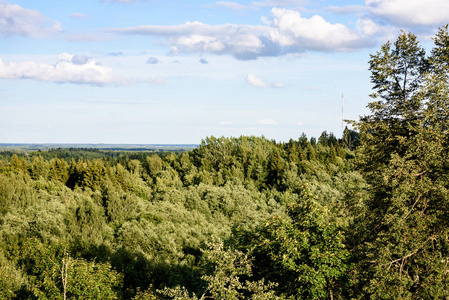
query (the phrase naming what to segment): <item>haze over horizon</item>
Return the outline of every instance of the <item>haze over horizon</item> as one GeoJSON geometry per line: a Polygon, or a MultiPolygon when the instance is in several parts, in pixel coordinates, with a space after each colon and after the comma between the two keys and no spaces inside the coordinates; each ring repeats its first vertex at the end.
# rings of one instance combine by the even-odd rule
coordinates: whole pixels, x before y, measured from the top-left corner
{"type": "Polygon", "coordinates": [[[0,1],[0,143],[85,143],[126,144],[197,144],[207,136],[263,135],[277,141],[296,139],[303,133],[316,137],[325,130],[341,137],[342,97],[344,92],[344,118],[355,120],[368,112],[366,106],[370,99],[371,87],[368,60],[388,40],[394,41],[401,30],[414,32],[428,49],[432,46],[431,38],[440,26],[449,23],[449,0],[353,0],[343,2],[334,0],[166,1],[152,0],[0,1]]]}

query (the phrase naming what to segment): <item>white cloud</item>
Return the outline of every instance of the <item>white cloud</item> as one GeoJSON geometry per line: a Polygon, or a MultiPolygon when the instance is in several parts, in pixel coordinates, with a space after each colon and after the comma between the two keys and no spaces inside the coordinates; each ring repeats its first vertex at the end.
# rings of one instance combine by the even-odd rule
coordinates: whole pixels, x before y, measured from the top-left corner
{"type": "Polygon", "coordinates": [[[219,125],[231,125],[234,123],[231,121],[223,121],[219,123],[221,124],[219,125]]]}
{"type": "Polygon", "coordinates": [[[233,10],[237,11],[242,10],[243,10],[251,8],[251,7],[240,4],[235,2],[225,1],[217,1],[216,4],[218,6],[227,8],[233,10]]]}
{"type": "Polygon", "coordinates": [[[277,122],[271,119],[266,118],[264,119],[257,120],[257,123],[261,125],[276,125],[277,123],[277,122]]]}
{"type": "Polygon", "coordinates": [[[284,84],[283,83],[275,82],[277,83],[273,83],[272,82],[271,87],[276,88],[280,88],[284,87],[284,84]]]}
{"type": "Polygon", "coordinates": [[[332,51],[347,51],[356,50],[372,44],[359,33],[353,31],[341,24],[332,24],[324,20],[321,16],[315,15],[309,19],[301,17],[300,12],[284,9],[272,8],[273,19],[270,23],[271,27],[269,34],[270,40],[284,47],[290,47],[297,50],[332,51]]]}
{"type": "Polygon", "coordinates": [[[217,1],[216,4],[218,6],[225,7],[232,10],[237,11],[252,9],[258,9],[261,7],[293,7],[303,9],[304,5],[309,4],[309,0],[265,0],[261,1],[254,1],[248,5],[244,5],[236,2],[226,1],[217,1]]]}
{"type": "Polygon", "coordinates": [[[371,19],[366,17],[362,18],[357,21],[357,26],[360,31],[369,36],[373,36],[377,34],[381,31],[382,31],[382,26],[371,19]]]}
{"type": "Polygon", "coordinates": [[[68,40],[74,42],[95,42],[111,40],[113,39],[110,35],[104,34],[95,33],[93,32],[94,33],[82,34],[66,34],[65,37],[68,40]]]}
{"type": "Polygon", "coordinates": [[[233,25],[235,24],[213,25],[209,25],[198,22],[188,22],[180,25],[160,26],[150,25],[126,28],[112,29],[113,32],[121,34],[133,34],[153,36],[159,36],[167,39],[167,44],[171,46],[171,54],[204,52],[216,54],[230,54],[240,59],[249,59],[264,55],[264,51],[268,51],[260,37],[266,30],[265,26],[233,25]]]}
{"type": "Polygon", "coordinates": [[[419,0],[364,0],[371,13],[386,20],[395,25],[402,26],[412,26],[416,25],[425,26],[437,26],[445,24],[449,22],[449,1],[445,0],[425,0],[427,1],[419,0]]]}
{"type": "Polygon", "coordinates": [[[55,21],[51,27],[55,32],[62,32],[63,30],[60,22],[56,21],[55,21]]]}
{"type": "Polygon", "coordinates": [[[297,11],[286,9],[272,8],[272,19],[259,26],[230,24],[210,25],[199,22],[189,22],[180,25],[164,26],[156,26],[152,25],[112,29],[113,33],[129,35],[133,34],[160,37],[166,40],[166,44],[170,46],[172,54],[185,53],[200,53],[227,54],[241,60],[254,59],[263,56],[278,56],[293,53],[300,53],[308,50],[317,51],[345,51],[358,50],[365,47],[370,47],[375,44],[365,37],[341,24],[332,24],[326,21],[321,17],[316,15],[309,19],[301,17],[301,14],[297,11]]]}
{"type": "Polygon", "coordinates": [[[304,125],[303,122],[300,121],[295,124],[300,126],[303,125],[304,125]]]}
{"type": "Polygon", "coordinates": [[[357,26],[358,30],[362,32],[366,35],[372,37],[380,37],[384,40],[392,40],[396,38],[400,32],[400,29],[396,27],[376,22],[376,21],[366,16],[361,18],[357,22],[357,26]]]}
{"type": "Polygon", "coordinates": [[[246,82],[251,85],[257,87],[266,87],[266,83],[260,78],[255,75],[251,74],[248,74],[246,78],[246,82]]]}
{"type": "Polygon", "coordinates": [[[4,63],[0,58],[0,78],[5,79],[31,79],[41,81],[45,81],[63,83],[89,84],[101,86],[112,84],[118,85],[132,83],[128,79],[117,76],[113,73],[111,68],[99,65],[93,60],[87,57],[83,56],[72,55],[67,53],[58,54],[57,64],[53,65],[32,61],[4,63]]]}
{"type": "Polygon", "coordinates": [[[59,22],[53,22],[49,26],[49,20],[36,10],[26,9],[18,5],[5,2],[0,2],[0,35],[6,36],[19,35],[34,38],[43,38],[63,31],[59,22]]]}
{"type": "Polygon", "coordinates": [[[75,18],[84,19],[88,18],[88,16],[84,14],[80,13],[73,12],[75,13],[71,13],[70,16],[71,18],[75,18]]]}
{"type": "Polygon", "coordinates": [[[272,7],[287,7],[302,6],[309,3],[309,1],[307,0],[265,0],[263,1],[256,1],[252,2],[253,4],[257,6],[272,7]]]}

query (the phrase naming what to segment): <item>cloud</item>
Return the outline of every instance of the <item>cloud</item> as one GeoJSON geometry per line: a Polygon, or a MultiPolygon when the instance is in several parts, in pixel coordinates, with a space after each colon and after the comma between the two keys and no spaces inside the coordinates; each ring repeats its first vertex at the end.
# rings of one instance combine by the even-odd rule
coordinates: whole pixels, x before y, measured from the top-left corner
{"type": "Polygon", "coordinates": [[[372,36],[377,35],[381,30],[382,32],[382,26],[378,24],[373,20],[367,17],[362,17],[364,18],[360,18],[357,22],[357,25],[358,29],[368,36],[372,36]]]}
{"type": "Polygon", "coordinates": [[[0,35],[8,37],[9,36],[17,35],[34,38],[45,38],[63,31],[59,22],[49,22],[49,20],[39,12],[35,10],[27,9],[15,4],[10,4],[6,2],[0,2],[0,35]]]}
{"type": "Polygon", "coordinates": [[[112,29],[114,33],[130,35],[134,34],[161,37],[167,40],[166,44],[171,46],[171,54],[186,53],[200,53],[204,52],[216,54],[230,54],[239,59],[250,59],[262,55],[268,50],[265,46],[260,36],[266,31],[265,26],[236,25],[232,24],[216,25],[209,25],[198,22],[188,22],[180,25],[160,26],[150,25],[126,28],[112,29]]]}
{"type": "Polygon", "coordinates": [[[231,121],[223,121],[218,124],[222,125],[231,125],[234,123],[231,121]]]}
{"type": "Polygon", "coordinates": [[[394,26],[385,24],[384,22],[379,23],[369,17],[365,16],[358,20],[356,24],[359,31],[363,32],[366,36],[373,37],[378,37],[384,40],[392,40],[396,38],[400,32],[400,29],[394,26]]]}
{"type": "Polygon", "coordinates": [[[115,85],[130,84],[130,80],[118,76],[113,73],[111,68],[99,65],[93,60],[84,56],[73,55],[66,53],[61,53],[57,59],[57,63],[53,65],[30,61],[15,63],[5,63],[0,58],[0,78],[5,79],[31,79],[41,81],[64,83],[87,84],[101,86],[113,84],[115,85]]]}
{"type": "Polygon", "coordinates": [[[251,85],[257,87],[266,87],[266,83],[260,78],[255,75],[251,74],[248,74],[246,78],[246,82],[251,85]]]}
{"type": "Polygon", "coordinates": [[[440,26],[449,23],[449,1],[445,0],[428,0],[424,1],[420,0],[365,0],[365,3],[371,13],[395,25],[400,26],[440,26]]]}
{"type": "Polygon", "coordinates": [[[255,5],[257,6],[272,7],[287,7],[302,6],[309,3],[309,1],[307,0],[266,0],[262,1],[255,1],[251,3],[255,5]]]}
{"type": "Polygon", "coordinates": [[[295,124],[300,126],[303,125],[304,125],[303,122],[300,121],[295,124]]]}
{"type": "Polygon", "coordinates": [[[331,12],[332,12],[336,14],[351,14],[358,13],[366,11],[366,6],[360,5],[349,5],[341,7],[337,6],[330,6],[324,9],[331,12]]]}
{"type": "Polygon", "coordinates": [[[264,119],[257,120],[257,123],[261,125],[276,125],[277,123],[277,122],[271,119],[266,118],[264,119]]]}
{"type": "Polygon", "coordinates": [[[265,25],[240,25],[232,24],[210,25],[199,22],[188,22],[180,25],[162,26],[151,25],[134,27],[110,29],[112,33],[128,35],[143,35],[163,38],[171,49],[171,54],[188,53],[206,53],[231,55],[240,60],[247,60],[265,56],[278,56],[293,53],[301,53],[305,51],[353,51],[373,46],[374,42],[341,24],[332,24],[317,15],[309,19],[301,17],[300,13],[294,10],[273,8],[271,12],[271,20],[265,21],[265,25]]]}
{"type": "Polygon", "coordinates": [[[88,63],[91,59],[92,58],[82,55],[73,55],[71,59],[71,62],[76,65],[84,65],[88,63]]]}
{"type": "Polygon", "coordinates": [[[263,1],[254,1],[249,5],[244,5],[236,2],[226,1],[217,1],[215,4],[218,6],[227,8],[235,11],[239,11],[251,9],[258,9],[261,7],[294,7],[301,8],[310,2],[307,0],[265,0],[263,1]]]}
{"type": "Polygon", "coordinates": [[[160,62],[156,57],[149,57],[147,61],[145,62],[148,64],[156,64],[160,62]]]}
{"type": "MultiPolygon", "coordinates": [[[[253,74],[248,74],[246,77],[246,82],[251,85],[257,87],[266,87],[267,85],[262,79],[253,74]]],[[[275,82],[270,84],[270,87],[275,88],[280,88],[284,87],[284,84],[279,82],[275,82]]]]}
{"type": "Polygon", "coordinates": [[[88,34],[67,34],[64,36],[68,41],[77,42],[93,42],[106,41],[114,39],[116,39],[114,36],[112,39],[111,35],[104,34],[93,32],[92,32],[88,34]]]}
{"type": "Polygon", "coordinates": [[[88,16],[84,14],[80,13],[79,13],[73,12],[75,13],[71,13],[70,16],[71,18],[86,19],[88,18],[88,16]]]}
{"type": "Polygon", "coordinates": [[[119,56],[123,56],[125,54],[121,51],[117,52],[112,52],[105,54],[108,56],[115,56],[115,57],[119,56]]]}
{"type": "Polygon", "coordinates": [[[272,8],[273,19],[270,23],[271,27],[269,33],[270,40],[283,47],[289,47],[297,52],[308,50],[327,52],[334,51],[350,51],[357,50],[374,44],[357,32],[350,29],[341,24],[332,24],[326,21],[320,15],[315,15],[309,19],[301,17],[300,12],[284,9],[272,8]]]}
{"type": "Polygon", "coordinates": [[[198,60],[200,61],[199,62],[202,64],[208,64],[208,61],[206,59],[202,58],[198,60]]]}
{"type": "Polygon", "coordinates": [[[216,4],[218,6],[227,8],[235,11],[239,11],[251,8],[251,7],[234,2],[226,1],[217,1],[216,4]]]}

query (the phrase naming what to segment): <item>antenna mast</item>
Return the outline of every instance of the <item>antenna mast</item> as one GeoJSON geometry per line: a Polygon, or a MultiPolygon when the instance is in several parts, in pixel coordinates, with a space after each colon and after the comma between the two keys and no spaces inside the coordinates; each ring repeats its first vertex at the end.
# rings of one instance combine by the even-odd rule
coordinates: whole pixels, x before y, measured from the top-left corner
{"type": "Polygon", "coordinates": [[[344,122],[344,116],[343,118],[344,114],[344,94],[342,91],[342,113],[341,111],[342,115],[341,125],[342,131],[342,136],[344,132],[344,126],[343,128],[344,122]]]}

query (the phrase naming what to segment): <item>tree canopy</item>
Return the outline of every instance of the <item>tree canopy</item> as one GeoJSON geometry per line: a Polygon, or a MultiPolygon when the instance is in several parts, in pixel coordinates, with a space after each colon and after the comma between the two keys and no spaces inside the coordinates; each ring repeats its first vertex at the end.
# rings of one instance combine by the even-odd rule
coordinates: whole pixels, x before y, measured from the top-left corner
{"type": "Polygon", "coordinates": [[[120,152],[91,149],[55,149],[31,152],[9,151],[0,152],[0,299],[343,299],[444,299],[449,297],[449,35],[446,25],[434,36],[434,46],[428,54],[413,33],[403,32],[394,43],[387,42],[369,61],[373,91],[369,114],[355,122],[356,130],[346,128],[341,139],[325,131],[317,138],[307,138],[304,134],[287,142],[278,142],[262,137],[206,137],[196,149],[180,152],[120,152]]]}

